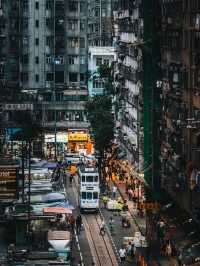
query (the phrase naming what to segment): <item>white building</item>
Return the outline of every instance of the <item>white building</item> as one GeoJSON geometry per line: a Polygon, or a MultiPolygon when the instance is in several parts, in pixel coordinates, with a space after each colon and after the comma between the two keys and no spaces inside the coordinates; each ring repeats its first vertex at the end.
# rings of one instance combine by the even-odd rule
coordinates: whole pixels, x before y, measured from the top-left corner
{"type": "Polygon", "coordinates": [[[89,94],[91,97],[96,95],[100,95],[103,93],[104,89],[104,81],[103,79],[99,77],[98,69],[100,65],[105,64],[110,66],[113,61],[116,60],[116,55],[114,51],[114,47],[108,46],[103,47],[99,46],[94,46],[96,47],[89,47],[88,60],[88,69],[90,77],[89,76],[88,82],[88,86],[89,94]]]}

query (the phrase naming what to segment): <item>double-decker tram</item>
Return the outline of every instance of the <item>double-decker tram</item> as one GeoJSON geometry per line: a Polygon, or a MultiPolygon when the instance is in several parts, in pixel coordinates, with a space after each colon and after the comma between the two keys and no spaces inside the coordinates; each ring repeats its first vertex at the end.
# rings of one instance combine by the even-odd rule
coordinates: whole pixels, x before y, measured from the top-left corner
{"type": "Polygon", "coordinates": [[[78,171],[79,181],[79,206],[81,211],[98,211],[99,209],[99,195],[100,191],[99,184],[99,175],[98,168],[89,166],[84,164],[79,167],[78,171]]]}

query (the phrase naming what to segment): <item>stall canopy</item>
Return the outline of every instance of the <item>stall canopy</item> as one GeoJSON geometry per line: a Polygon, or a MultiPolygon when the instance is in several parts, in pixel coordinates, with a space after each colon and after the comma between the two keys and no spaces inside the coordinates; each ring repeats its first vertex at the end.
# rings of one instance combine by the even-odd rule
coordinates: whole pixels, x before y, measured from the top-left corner
{"type": "Polygon", "coordinates": [[[46,214],[72,214],[72,210],[68,209],[69,208],[57,207],[47,207],[43,209],[43,213],[46,214]]]}
{"type": "Polygon", "coordinates": [[[57,168],[57,163],[52,162],[48,162],[44,164],[44,168],[45,167],[49,169],[53,169],[57,168]]]}

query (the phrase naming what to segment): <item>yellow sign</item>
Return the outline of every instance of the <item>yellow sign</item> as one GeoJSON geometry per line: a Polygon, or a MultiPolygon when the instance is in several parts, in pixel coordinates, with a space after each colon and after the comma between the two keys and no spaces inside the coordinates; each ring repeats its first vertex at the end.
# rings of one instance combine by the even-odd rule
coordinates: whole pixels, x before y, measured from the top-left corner
{"type": "Polygon", "coordinates": [[[68,141],[88,141],[88,134],[84,133],[69,133],[68,137],[68,141]]]}

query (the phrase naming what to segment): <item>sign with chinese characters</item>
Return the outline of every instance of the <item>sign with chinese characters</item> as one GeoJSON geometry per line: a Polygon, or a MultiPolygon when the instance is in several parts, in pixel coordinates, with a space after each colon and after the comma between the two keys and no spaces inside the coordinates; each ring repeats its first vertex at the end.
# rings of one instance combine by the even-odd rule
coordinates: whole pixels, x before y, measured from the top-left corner
{"type": "Polygon", "coordinates": [[[1,167],[0,165],[0,200],[15,199],[16,199],[17,195],[17,171],[16,167],[9,166],[7,167],[1,167]]]}
{"type": "Polygon", "coordinates": [[[8,111],[14,111],[12,110],[16,111],[20,111],[33,110],[33,104],[29,103],[26,103],[22,104],[4,104],[3,106],[3,110],[8,111]]]}
{"type": "Polygon", "coordinates": [[[84,133],[69,133],[68,136],[68,140],[71,141],[88,141],[88,134],[84,133]]]}

